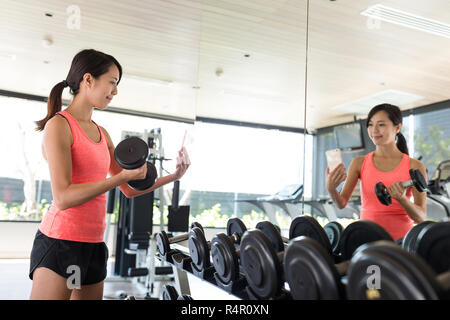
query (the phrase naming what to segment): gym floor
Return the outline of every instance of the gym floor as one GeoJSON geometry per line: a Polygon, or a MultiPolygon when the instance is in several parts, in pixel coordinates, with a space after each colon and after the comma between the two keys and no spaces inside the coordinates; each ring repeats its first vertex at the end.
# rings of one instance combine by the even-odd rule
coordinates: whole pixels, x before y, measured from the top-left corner
{"type": "MultiPolygon", "coordinates": [[[[0,259],[0,300],[28,300],[32,285],[32,281],[28,278],[29,266],[29,259],[0,259]]],[[[237,298],[228,294],[212,285],[201,280],[192,275],[188,275],[191,296],[196,300],[237,300],[237,298]]],[[[106,281],[104,287],[104,300],[114,299],[120,291],[124,291],[129,295],[133,295],[138,298],[144,295],[144,293],[141,285],[134,284],[130,282],[122,281],[106,281]]],[[[108,275],[110,277],[114,259],[110,258],[108,265],[108,275]]],[[[174,284],[168,282],[168,284],[174,284]]]]}

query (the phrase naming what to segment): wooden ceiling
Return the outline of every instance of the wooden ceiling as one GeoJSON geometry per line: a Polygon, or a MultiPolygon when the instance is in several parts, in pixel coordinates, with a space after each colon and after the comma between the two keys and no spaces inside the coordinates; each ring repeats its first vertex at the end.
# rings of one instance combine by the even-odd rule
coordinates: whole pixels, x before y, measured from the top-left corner
{"type": "MultiPolygon", "coordinates": [[[[47,96],[54,84],[66,78],[73,56],[83,48],[93,48],[114,55],[120,62],[126,75],[119,86],[119,92],[110,106],[190,119],[205,117],[299,128],[304,127],[307,8],[307,0],[219,0],[77,1],[80,20],[76,20],[71,1],[54,0],[32,1],[0,0],[0,89],[47,96]],[[46,48],[42,43],[44,38],[52,40],[52,45],[46,48]],[[15,55],[15,61],[8,56],[15,55]]],[[[396,90],[421,96],[421,100],[400,106],[405,109],[449,99],[448,88],[450,84],[450,39],[384,22],[372,29],[360,13],[371,5],[379,3],[449,24],[450,2],[445,0],[422,1],[418,0],[375,1],[369,0],[313,0],[309,6],[309,35],[306,127],[311,129],[352,120],[354,114],[338,106],[387,90],[396,90]]],[[[71,97],[65,91],[65,98],[71,97]]]]}

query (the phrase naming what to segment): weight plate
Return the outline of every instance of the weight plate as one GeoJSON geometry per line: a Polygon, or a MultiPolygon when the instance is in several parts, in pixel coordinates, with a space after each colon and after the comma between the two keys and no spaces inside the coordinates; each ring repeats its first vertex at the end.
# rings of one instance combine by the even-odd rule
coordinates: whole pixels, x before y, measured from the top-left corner
{"type": "Polygon", "coordinates": [[[323,228],[328,237],[329,240],[331,245],[332,251],[332,252],[337,254],[339,251],[339,245],[343,230],[343,228],[341,224],[336,221],[332,221],[328,223],[323,227],[323,228]]]}
{"type": "Polygon", "coordinates": [[[268,221],[262,221],[258,223],[257,222],[256,229],[260,230],[268,237],[272,244],[276,252],[284,251],[284,245],[279,229],[277,229],[275,225],[268,221]]]}
{"type": "MultiPolygon", "coordinates": [[[[232,218],[228,220],[227,225],[227,235],[230,236],[234,234],[236,234],[240,240],[241,239],[242,239],[243,234],[245,233],[247,229],[244,223],[238,218],[232,218]]],[[[236,246],[241,242],[239,241],[234,245],[236,246]]]]}
{"type": "Polygon", "coordinates": [[[192,228],[196,227],[200,228],[203,233],[204,233],[204,230],[201,224],[197,222],[192,222],[190,226],[190,229],[194,229],[192,228]]]}
{"type": "Polygon", "coordinates": [[[177,291],[174,286],[169,285],[165,285],[163,286],[162,295],[162,300],[177,300],[179,296],[177,291]]]}
{"type": "Polygon", "coordinates": [[[392,204],[392,200],[390,195],[387,191],[387,189],[385,185],[381,182],[378,182],[375,186],[375,193],[379,201],[384,205],[388,206],[392,204]]]}
{"type": "Polygon", "coordinates": [[[395,243],[400,246],[402,246],[404,241],[404,238],[400,238],[396,240],[395,243]]]}
{"type": "Polygon", "coordinates": [[[331,245],[328,237],[321,225],[313,218],[309,216],[303,215],[304,216],[299,216],[294,219],[291,223],[289,233],[289,238],[291,239],[295,238],[299,236],[306,236],[311,238],[319,242],[327,251],[331,253],[331,245]]]}
{"type": "Polygon", "coordinates": [[[412,227],[406,234],[403,241],[402,247],[406,250],[410,252],[415,253],[415,244],[418,236],[422,229],[428,225],[435,222],[432,221],[424,221],[412,227]]]}
{"type": "Polygon", "coordinates": [[[212,238],[211,243],[211,255],[214,267],[219,278],[224,284],[228,284],[232,281],[236,280],[239,276],[239,267],[238,256],[235,248],[233,243],[227,235],[223,233],[218,233],[212,238]]]}
{"type": "Polygon", "coordinates": [[[425,192],[427,189],[427,182],[422,174],[419,169],[411,169],[409,170],[410,176],[414,184],[414,187],[420,192],[425,192]]]}
{"type": "Polygon", "coordinates": [[[248,284],[256,296],[261,299],[269,299],[276,296],[281,290],[283,284],[282,269],[281,263],[269,239],[258,229],[254,229],[246,232],[241,240],[240,253],[241,264],[247,279],[248,284]]]}
{"type": "Polygon", "coordinates": [[[359,220],[348,225],[343,232],[340,245],[340,249],[342,254],[343,261],[350,259],[357,248],[364,244],[380,240],[386,240],[393,241],[392,237],[389,234],[384,228],[374,222],[367,220],[359,220]]]}
{"type": "Polygon", "coordinates": [[[430,224],[422,229],[418,236],[416,244],[416,254],[420,256],[432,267],[435,272],[439,274],[450,270],[450,222],[441,222],[430,224]]]}
{"type": "Polygon", "coordinates": [[[298,300],[335,300],[340,299],[343,295],[344,290],[340,282],[340,278],[330,254],[315,240],[311,238],[301,236],[291,240],[286,250],[284,257],[284,271],[286,279],[289,285],[290,291],[293,299],[298,300]]]}
{"type": "Polygon", "coordinates": [[[208,247],[208,244],[203,233],[199,227],[195,227],[189,231],[189,238],[188,242],[190,254],[192,261],[197,270],[200,271],[204,270],[210,266],[210,251],[208,247]]]}
{"type": "Polygon", "coordinates": [[[393,243],[388,241],[378,241],[363,246],[358,249],[352,259],[348,271],[347,298],[353,300],[414,300],[437,299],[438,295],[436,284],[433,277],[433,272],[419,259],[393,243]],[[369,288],[370,283],[374,288],[369,288]]]}
{"type": "Polygon", "coordinates": [[[116,147],[114,153],[114,157],[116,161],[122,168],[130,170],[138,168],[144,164],[147,159],[149,152],[148,146],[145,141],[137,137],[131,137],[120,142],[116,147]]]}
{"type": "Polygon", "coordinates": [[[142,191],[147,189],[153,186],[157,177],[157,172],[156,168],[153,163],[147,161],[147,173],[145,178],[144,179],[136,180],[129,181],[128,184],[130,187],[136,190],[142,191]]]}
{"type": "Polygon", "coordinates": [[[165,231],[162,231],[157,234],[157,248],[159,253],[163,256],[167,254],[170,250],[170,243],[167,235],[165,231]]]}

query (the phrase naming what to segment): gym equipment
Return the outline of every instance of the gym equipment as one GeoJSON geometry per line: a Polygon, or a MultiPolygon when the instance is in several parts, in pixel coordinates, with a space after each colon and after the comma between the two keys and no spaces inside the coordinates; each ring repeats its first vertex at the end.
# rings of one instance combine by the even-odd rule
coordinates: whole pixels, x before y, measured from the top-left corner
{"type": "Polygon", "coordinates": [[[391,242],[383,241],[378,241],[373,243],[365,245],[358,249],[351,261],[348,272],[348,283],[346,288],[348,299],[365,300],[424,300],[449,299],[450,295],[450,271],[437,275],[427,263],[422,258],[407,251],[391,242]],[[377,267],[379,271],[371,272],[367,270],[373,270],[373,266],[377,267]]]}
{"type": "MultiPolygon", "coordinates": [[[[163,230],[157,234],[157,249],[159,253],[163,256],[167,255],[167,253],[171,250],[170,248],[170,244],[178,243],[189,239],[189,233],[185,233],[174,237],[169,237],[166,232],[163,230]]],[[[194,222],[190,225],[191,229],[195,227],[199,228],[202,233],[203,233],[203,227],[199,224],[200,223],[194,222]]]]}
{"type": "Polygon", "coordinates": [[[193,300],[193,298],[189,295],[185,294],[181,295],[180,296],[174,286],[168,285],[164,285],[162,292],[162,300],[193,300]]]}
{"type": "MultiPolygon", "coordinates": [[[[285,296],[283,285],[285,276],[295,298],[322,299],[325,295],[329,299],[339,299],[343,292],[337,279],[344,275],[351,256],[360,245],[371,242],[385,239],[393,241],[387,232],[380,226],[373,222],[364,220],[358,221],[351,224],[344,230],[340,246],[342,251],[340,255],[332,254],[331,245],[325,232],[315,219],[307,216],[302,216],[294,227],[290,228],[290,235],[295,236],[288,244],[286,251],[276,251],[270,239],[260,230],[252,230],[245,233],[241,243],[240,252],[241,264],[244,270],[249,287],[247,290],[250,296],[260,299],[268,299],[285,296]],[[310,245],[311,249],[304,254],[307,257],[313,256],[312,250],[319,246],[322,250],[315,254],[316,260],[311,257],[311,267],[323,268],[328,267],[327,271],[317,272],[314,277],[310,277],[308,282],[316,285],[306,289],[298,287],[298,280],[307,281],[298,275],[308,262],[302,262],[290,254],[287,261],[283,258],[293,242],[298,246],[297,240],[299,236],[305,236],[309,239],[314,240],[315,245],[310,245]],[[325,293],[321,293],[320,288],[315,293],[313,288],[319,288],[327,280],[329,285],[324,287],[325,293]],[[325,262],[316,261],[318,258],[325,262]],[[283,275],[283,264],[285,271],[283,275]]],[[[296,253],[296,248],[291,250],[296,253]]]]}
{"type": "MultiPolygon", "coordinates": [[[[417,169],[410,169],[409,172],[411,178],[412,179],[402,183],[403,188],[407,188],[413,186],[421,193],[427,191],[427,182],[421,172],[417,169]]],[[[392,204],[392,198],[388,192],[386,187],[382,182],[378,182],[375,186],[375,192],[380,202],[384,205],[388,206],[392,204]]]]}
{"type": "Polygon", "coordinates": [[[145,190],[153,186],[157,177],[157,170],[153,163],[147,160],[149,153],[149,147],[145,141],[137,137],[130,137],[120,142],[115,149],[114,153],[114,157],[117,163],[123,168],[129,170],[136,169],[147,163],[147,173],[144,179],[128,181],[128,185],[135,190],[145,190]]]}
{"type": "Polygon", "coordinates": [[[424,221],[414,226],[408,231],[403,239],[402,247],[406,250],[413,253],[415,252],[415,244],[418,236],[422,229],[428,225],[435,222],[431,221],[424,221]]]}
{"type": "MultiPolygon", "coordinates": [[[[239,220],[230,220],[227,225],[227,230],[228,236],[222,233],[217,234],[211,241],[211,253],[213,262],[216,272],[215,276],[218,285],[229,291],[233,291],[240,290],[244,284],[240,270],[239,260],[240,256],[240,251],[239,246],[241,238],[246,229],[243,223],[239,220]]],[[[260,230],[269,240],[275,252],[283,251],[285,247],[285,243],[288,243],[289,239],[281,236],[280,228],[268,221],[261,221],[256,225],[256,229],[260,230]]],[[[321,231],[310,231],[320,227],[316,220],[308,216],[302,216],[297,218],[291,223],[290,230],[291,236],[297,236],[305,233],[317,235],[321,231]],[[312,226],[308,226],[311,222],[312,226]]]]}
{"type": "Polygon", "coordinates": [[[429,222],[421,228],[420,232],[418,232],[416,239],[412,244],[410,244],[406,250],[419,256],[429,264],[436,273],[442,273],[450,270],[450,222],[434,222],[436,223],[429,222]]]}
{"type": "Polygon", "coordinates": [[[294,219],[291,223],[289,233],[289,239],[295,238],[299,236],[306,236],[316,240],[329,252],[331,253],[332,249],[328,235],[326,233],[320,224],[314,218],[309,216],[303,215],[304,216],[299,216],[294,219]]]}
{"type": "MultiPolygon", "coordinates": [[[[219,263],[219,270],[224,269],[223,272],[228,273],[228,265],[222,264],[227,262],[221,259],[225,256],[216,255],[222,251],[216,251],[218,245],[223,252],[222,242],[217,242],[216,247],[212,249],[212,242],[206,241],[204,235],[193,228],[191,231],[189,237],[189,246],[190,256],[192,260],[192,269],[194,273],[202,278],[210,278],[214,277],[215,269],[211,264],[210,257],[210,251],[211,251],[213,262],[215,261],[219,263]]],[[[231,246],[227,252],[230,254],[235,253],[235,249],[234,245],[238,246],[242,236],[247,229],[244,223],[238,218],[232,218],[227,221],[227,235],[222,234],[229,239],[227,240],[233,239],[231,246]]],[[[225,274],[223,277],[226,278],[225,274]]]]}
{"type": "Polygon", "coordinates": [[[380,240],[394,241],[389,234],[384,228],[374,222],[367,220],[360,220],[351,223],[344,229],[339,246],[340,246],[340,257],[339,255],[341,261],[350,260],[353,254],[358,247],[364,244],[380,240]]]}
{"type": "Polygon", "coordinates": [[[286,280],[289,285],[291,295],[294,300],[335,300],[344,298],[345,294],[344,286],[341,279],[346,273],[350,261],[346,261],[336,264],[329,252],[327,252],[323,246],[313,239],[305,236],[301,236],[291,240],[283,256],[283,267],[286,280]]]}
{"type": "Polygon", "coordinates": [[[343,228],[341,224],[336,221],[332,221],[328,223],[323,227],[323,228],[328,237],[329,240],[331,245],[332,251],[334,254],[338,254],[340,249],[339,245],[344,228],[343,228]]]}

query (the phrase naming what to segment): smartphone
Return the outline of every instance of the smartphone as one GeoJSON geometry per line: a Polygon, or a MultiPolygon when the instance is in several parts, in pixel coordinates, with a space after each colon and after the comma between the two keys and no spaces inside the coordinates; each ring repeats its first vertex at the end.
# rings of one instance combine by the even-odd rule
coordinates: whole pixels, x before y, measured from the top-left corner
{"type": "Polygon", "coordinates": [[[342,155],[341,150],[337,148],[338,149],[334,149],[328,150],[325,152],[327,160],[328,165],[330,172],[334,170],[339,164],[343,162],[342,159],[342,155]]]}

